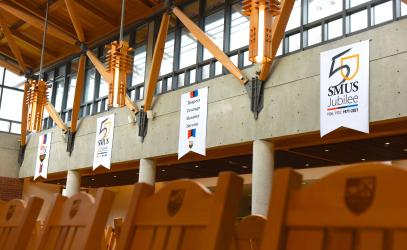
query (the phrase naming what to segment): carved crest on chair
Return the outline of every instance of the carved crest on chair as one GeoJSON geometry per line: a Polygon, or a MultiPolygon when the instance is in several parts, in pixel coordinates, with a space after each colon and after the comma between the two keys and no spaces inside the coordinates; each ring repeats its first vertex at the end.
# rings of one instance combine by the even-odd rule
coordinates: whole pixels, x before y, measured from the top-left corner
{"type": "Polygon", "coordinates": [[[184,189],[174,189],[176,190],[172,190],[170,194],[169,199],[167,206],[167,209],[170,216],[173,216],[177,214],[181,207],[182,206],[185,195],[186,190],[184,189]]]}
{"type": "Polygon", "coordinates": [[[6,217],[6,221],[10,220],[14,213],[16,209],[16,205],[10,205],[7,212],[6,217]]]}
{"type": "Polygon", "coordinates": [[[361,214],[367,210],[372,204],[375,196],[376,182],[376,177],[370,176],[371,177],[350,178],[346,180],[345,197],[346,204],[349,210],[353,213],[357,215],[361,214]]]}
{"type": "Polygon", "coordinates": [[[77,199],[78,200],[74,200],[72,204],[72,206],[69,213],[70,219],[72,219],[77,213],[79,209],[81,202],[81,200],[77,199]]]}

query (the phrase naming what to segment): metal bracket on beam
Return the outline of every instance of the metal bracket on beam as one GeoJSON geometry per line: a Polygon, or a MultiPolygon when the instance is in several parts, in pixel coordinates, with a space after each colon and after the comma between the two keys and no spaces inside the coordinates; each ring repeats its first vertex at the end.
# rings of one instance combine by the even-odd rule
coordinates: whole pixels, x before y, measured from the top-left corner
{"type": "Polygon", "coordinates": [[[69,130],[67,133],[67,140],[68,138],[67,145],[67,152],[69,152],[70,157],[72,153],[74,148],[75,138],[76,132],[73,132],[69,130]]]}
{"type": "Polygon", "coordinates": [[[22,166],[22,164],[24,160],[25,153],[26,147],[26,145],[20,145],[19,153],[18,158],[18,162],[19,166],[22,166]]]}
{"type": "Polygon", "coordinates": [[[245,85],[248,95],[251,101],[251,110],[254,114],[254,118],[257,120],[259,114],[263,108],[264,104],[264,81],[260,80],[257,76],[254,78],[245,85]]]}
{"type": "Polygon", "coordinates": [[[136,115],[136,119],[137,123],[139,126],[139,130],[138,137],[139,135],[142,139],[142,143],[143,142],[146,135],[147,135],[148,123],[147,113],[148,112],[144,111],[144,107],[142,107],[142,108],[136,115]]]}

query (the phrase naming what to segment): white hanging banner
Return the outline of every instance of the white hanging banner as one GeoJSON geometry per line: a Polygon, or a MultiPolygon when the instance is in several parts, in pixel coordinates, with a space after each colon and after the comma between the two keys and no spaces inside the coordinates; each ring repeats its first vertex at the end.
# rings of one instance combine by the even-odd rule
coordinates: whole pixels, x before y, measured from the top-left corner
{"type": "Polygon", "coordinates": [[[93,171],[100,166],[110,169],[111,163],[111,159],[113,139],[114,127],[115,114],[111,114],[111,115],[100,117],[97,120],[95,147],[93,165],[93,171]]]}
{"type": "Polygon", "coordinates": [[[49,159],[50,154],[51,142],[51,137],[52,133],[47,133],[39,136],[38,150],[37,152],[36,163],[35,167],[34,180],[41,176],[42,177],[46,179],[47,179],[47,175],[49,159]]]}
{"type": "Polygon", "coordinates": [[[204,88],[199,89],[183,94],[181,97],[180,125],[179,136],[178,159],[179,159],[189,152],[191,151],[202,155],[206,155],[206,141],[207,119],[208,86],[204,88]]]}
{"type": "Polygon", "coordinates": [[[345,127],[367,133],[369,133],[369,40],[368,40],[320,53],[320,59],[320,133],[321,137],[340,127],[345,127]]]}

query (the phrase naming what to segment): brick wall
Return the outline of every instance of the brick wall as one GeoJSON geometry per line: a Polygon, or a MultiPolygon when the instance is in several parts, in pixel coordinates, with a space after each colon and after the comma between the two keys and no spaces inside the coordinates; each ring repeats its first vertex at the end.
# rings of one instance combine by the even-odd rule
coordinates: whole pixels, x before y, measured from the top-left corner
{"type": "Polygon", "coordinates": [[[20,199],[22,198],[23,184],[23,180],[21,179],[16,178],[0,177],[0,200],[6,201],[17,198],[20,199]]]}

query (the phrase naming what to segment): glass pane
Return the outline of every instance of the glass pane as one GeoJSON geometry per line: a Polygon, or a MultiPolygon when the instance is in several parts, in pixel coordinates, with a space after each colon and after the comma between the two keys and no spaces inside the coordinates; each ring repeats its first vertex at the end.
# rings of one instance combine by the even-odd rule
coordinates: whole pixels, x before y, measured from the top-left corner
{"type": "Polygon", "coordinates": [[[238,66],[238,55],[233,55],[235,56],[230,57],[230,59],[235,66],[238,66]]]}
{"type": "Polygon", "coordinates": [[[286,27],[286,31],[287,31],[300,26],[301,22],[301,1],[299,0],[295,0],[293,8],[290,15],[288,23],[286,27]]]}
{"type": "Polygon", "coordinates": [[[133,70],[132,79],[132,84],[133,86],[144,82],[145,81],[146,61],[147,51],[147,47],[148,46],[144,45],[140,47],[139,47],[134,50],[133,70]]]}
{"type": "Polygon", "coordinates": [[[7,89],[3,89],[2,104],[0,108],[0,118],[17,121],[21,121],[22,104],[24,92],[13,90],[7,89]]]}
{"type": "Polygon", "coordinates": [[[178,87],[181,87],[185,85],[185,74],[183,73],[179,75],[178,76],[178,87]]]}
{"type": "Polygon", "coordinates": [[[299,50],[300,48],[300,35],[299,33],[294,35],[293,35],[289,37],[289,52],[296,51],[294,50],[299,50]]]}
{"type": "Polygon", "coordinates": [[[19,76],[10,71],[6,70],[4,81],[4,85],[6,86],[15,87],[17,88],[25,82],[26,78],[23,76],[19,76]]]}
{"type": "Polygon", "coordinates": [[[192,84],[190,83],[195,83],[196,79],[196,70],[194,69],[190,71],[190,76],[189,83],[192,84]]]}
{"type": "Polygon", "coordinates": [[[401,3],[401,14],[402,16],[407,15],[407,3],[404,3],[402,0],[401,3]]]}
{"type": "Polygon", "coordinates": [[[190,32],[187,29],[183,28],[181,32],[181,38],[180,59],[180,64],[179,68],[181,69],[191,65],[196,64],[197,54],[197,42],[190,32]]]}
{"type": "Polygon", "coordinates": [[[76,75],[71,75],[70,80],[69,88],[68,91],[67,104],[66,109],[71,109],[73,106],[75,92],[76,84],[76,79],[77,81],[76,75]]]}
{"type": "Polygon", "coordinates": [[[367,27],[367,10],[363,10],[352,15],[351,14],[349,18],[350,22],[350,32],[354,32],[365,28],[367,27]]]}
{"type": "Polygon", "coordinates": [[[210,74],[210,66],[209,64],[202,67],[202,80],[204,80],[208,78],[209,78],[210,74]]]}
{"type": "Polygon", "coordinates": [[[158,94],[162,92],[162,81],[158,81],[156,87],[156,93],[158,94]]]}
{"type": "Polygon", "coordinates": [[[174,49],[174,33],[172,32],[168,34],[167,39],[165,45],[163,59],[161,64],[160,75],[164,75],[172,72],[173,70],[174,49]]]}
{"type": "Polygon", "coordinates": [[[249,17],[243,15],[242,12],[242,6],[239,2],[238,4],[235,4],[232,6],[231,25],[230,51],[249,45],[249,31],[250,29],[249,24],[249,17]]]}
{"type": "Polygon", "coordinates": [[[5,132],[9,132],[10,127],[10,123],[5,121],[0,121],[0,131],[5,132]]]}
{"type": "Polygon", "coordinates": [[[174,78],[171,77],[169,78],[167,78],[167,86],[166,84],[167,90],[165,91],[169,91],[172,90],[172,79],[174,78]]]}
{"type": "Polygon", "coordinates": [[[20,134],[21,132],[21,124],[17,123],[12,123],[11,126],[11,131],[10,131],[11,133],[20,134]]]}
{"type": "Polygon", "coordinates": [[[108,91],[109,87],[107,82],[102,76],[100,79],[100,83],[98,97],[101,98],[99,97],[104,97],[108,95],[108,91]]]}
{"type": "Polygon", "coordinates": [[[313,28],[309,30],[308,31],[308,38],[307,45],[310,46],[321,42],[321,26],[320,26],[313,28]]]}
{"type": "Polygon", "coordinates": [[[91,68],[87,70],[86,74],[85,85],[85,89],[84,98],[85,102],[89,102],[93,100],[94,96],[95,80],[95,68],[91,68]]]}
{"type": "Polygon", "coordinates": [[[377,5],[372,8],[374,20],[373,25],[375,25],[391,20],[393,17],[393,6],[392,1],[388,1],[388,2],[378,5],[377,5]]]}
{"type": "Polygon", "coordinates": [[[342,36],[343,26],[343,20],[341,19],[337,19],[339,20],[332,21],[328,23],[327,34],[328,39],[332,39],[337,37],[342,36]]]}
{"type": "Polygon", "coordinates": [[[215,75],[221,75],[222,73],[223,66],[222,65],[220,62],[216,62],[215,65],[215,75]]]}
{"type": "Polygon", "coordinates": [[[361,4],[367,2],[371,1],[369,0],[350,0],[350,7],[353,7],[361,4]]]}
{"type": "Polygon", "coordinates": [[[283,54],[283,44],[284,38],[280,43],[279,47],[277,51],[276,56],[279,56],[283,54]]]}
{"type": "MultiPolygon", "coordinates": [[[[216,13],[205,18],[205,32],[215,43],[222,51],[223,49],[223,43],[224,21],[224,12],[223,10],[216,13]]],[[[204,49],[204,60],[211,58],[213,56],[208,50],[204,49]]]]}
{"type": "Polygon", "coordinates": [[[143,99],[144,97],[144,87],[140,87],[139,90],[139,99],[143,99]]]}
{"type": "Polygon", "coordinates": [[[247,51],[245,52],[244,53],[244,66],[248,66],[253,64],[252,63],[249,59],[249,52],[247,51]]]}
{"type": "Polygon", "coordinates": [[[342,11],[342,6],[343,0],[309,0],[308,15],[308,21],[309,23],[331,15],[338,12],[342,11]]]}
{"type": "Polygon", "coordinates": [[[55,82],[57,89],[56,91],[55,106],[56,111],[60,112],[61,110],[63,97],[64,85],[64,78],[60,78],[55,81],[55,82]]]}

